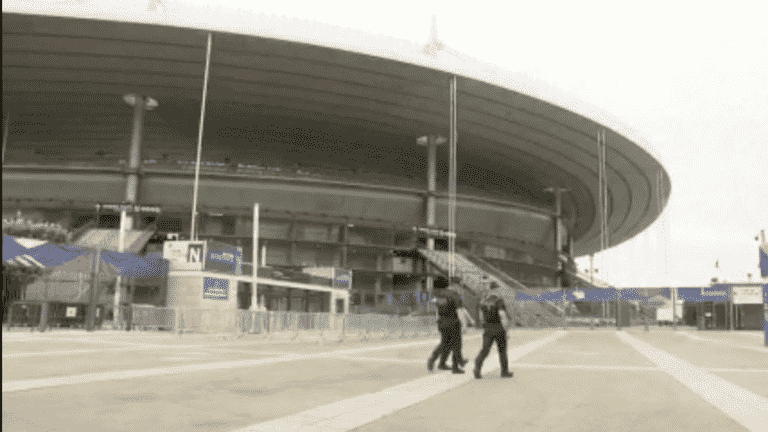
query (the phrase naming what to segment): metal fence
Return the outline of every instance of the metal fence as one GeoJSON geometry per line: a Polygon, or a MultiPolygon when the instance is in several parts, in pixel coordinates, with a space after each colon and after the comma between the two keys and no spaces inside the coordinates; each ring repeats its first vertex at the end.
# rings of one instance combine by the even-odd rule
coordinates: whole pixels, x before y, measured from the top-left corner
{"type": "Polygon", "coordinates": [[[241,336],[248,335],[258,335],[273,339],[320,338],[330,340],[360,339],[358,340],[429,337],[437,335],[436,316],[408,316],[369,314],[348,314],[271,311],[179,309],[156,307],[132,307],[130,312],[124,310],[125,317],[131,317],[125,324],[133,330],[148,331],[167,331],[181,334],[224,334],[241,336]]]}

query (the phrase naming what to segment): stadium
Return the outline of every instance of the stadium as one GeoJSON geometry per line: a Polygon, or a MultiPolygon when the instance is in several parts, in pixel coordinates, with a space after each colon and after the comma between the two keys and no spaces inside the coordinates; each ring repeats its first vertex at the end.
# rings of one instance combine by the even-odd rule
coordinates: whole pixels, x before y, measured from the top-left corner
{"type": "MultiPolygon", "coordinates": [[[[426,293],[449,272],[445,261],[450,239],[448,208],[449,157],[446,143],[451,136],[451,82],[455,78],[456,189],[455,258],[481,276],[478,281],[458,271],[469,291],[493,278],[514,289],[535,291],[590,285],[589,279],[575,268],[574,259],[629,240],[651,225],[663,210],[671,189],[668,175],[645,141],[610,116],[542,83],[472,59],[440,43],[436,31],[425,45],[381,38],[345,48],[339,41],[357,40],[354,31],[316,31],[334,36],[310,43],[302,36],[232,33],[216,27],[179,28],[133,18],[97,19],[3,13],[3,218],[55,224],[68,232],[70,243],[116,250],[120,215],[114,208],[126,203],[144,208],[127,221],[126,251],[146,255],[161,252],[167,238],[190,240],[201,104],[206,97],[200,159],[196,238],[241,249],[244,275],[255,261],[266,278],[305,281],[314,268],[334,268],[352,272],[349,311],[412,313],[424,308],[426,293]],[[608,244],[601,245],[600,182],[605,181],[608,244]],[[603,131],[607,147],[603,180],[597,141],[603,131]],[[260,205],[257,252],[253,247],[253,206],[260,205]],[[208,33],[212,34],[209,65],[207,69],[208,33]]],[[[274,286],[258,304],[269,310],[328,311],[328,307],[304,297],[305,291],[274,286]]],[[[167,288],[133,285],[127,295],[133,303],[167,306],[167,288]]],[[[245,278],[238,283],[238,308],[252,309],[251,286],[245,278]]],[[[5,300],[24,299],[24,294],[7,288],[5,300]]]]}
{"type": "MultiPolygon", "coordinates": [[[[766,430],[768,407],[768,284],[723,282],[704,287],[615,288],[576,268],[574,258],[593,255],[638,236],[661,215],[671,194],[670,177],[651,146],[615,118],[540,81],[472,59],[440,42],[435,25],[425,45],[316,24],[268,17],[235,27],[188,20],[171,23],[167,14],[99,9],[99,1],[71,2],[18,2],[3,12],[3,430],[206,431],[233,432],[280,431],[584,430],[766,430]],[[484,312],[468,317],[457,307],[450,338],[432,301],[445,293],[451,275],[470,315],[495,281],[510,318],[499,326],[484,312]]],[[[768,278],[768,244],[761,232],[761,277],[768,278]]],[[[199,6],[214,15],[220,4],[199,6]]],[[[229,15],[228,24],[246,22],[229,15]]]]}

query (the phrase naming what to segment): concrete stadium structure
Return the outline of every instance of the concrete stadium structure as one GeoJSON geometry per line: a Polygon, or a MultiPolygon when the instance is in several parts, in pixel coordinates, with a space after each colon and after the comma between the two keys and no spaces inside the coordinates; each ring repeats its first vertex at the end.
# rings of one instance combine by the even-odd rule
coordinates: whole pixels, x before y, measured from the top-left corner
{"type": "Polygon", "coordinates": [[[427,278],[443,274],[420,253],[434,237],[434,249],[446,249],[448,153],[438,142],[449,135],[449,81],[456,76],[458,117],[456,249],[466,256],[492,266],[528,287],[554,287],[561,276],[561,255],[568,255],[574,277],[578,277],[571,258],[599,251],[597,132],[606,130],[610,246],[629,240],[655,222],[670,194],[669,177],[647,143],[609,115],[546,85],[474,60],[448,48],[434,36],[425,46],[382,38],[355,44],[361,35],[329,27],[310,38],[283,26],[283,33],[229,30],[212,24],[167,25],[143,15],[46,16],[3,12],[3,213],[61,223],[70,228],[118,228],[118,214],[96,209],[98,205],[128,202],[161,209],[132,220],[133,230],[150,229],[155,236],[135,245],[137,251],[160,250],[153,240],[174,232],[189,236],[194,172],[208,33],[213,33],[199,189],[199,237],[243,247],[245,262],[259,261],[274,268],[337,267],[353,270],[354,304],[374,306],[384,302],[387,293],[428,291],[427,278]],[[259,254],[251,249],[253,203],[260,203],[259,254]],[[568,187],[561,200],[545,189],[552,187],[568,187]],[[660,171],[666,180],[659,198],[655,180],[660,171]],[[157,102],[157,108],[142,110],[141,100],[157,102]]]}

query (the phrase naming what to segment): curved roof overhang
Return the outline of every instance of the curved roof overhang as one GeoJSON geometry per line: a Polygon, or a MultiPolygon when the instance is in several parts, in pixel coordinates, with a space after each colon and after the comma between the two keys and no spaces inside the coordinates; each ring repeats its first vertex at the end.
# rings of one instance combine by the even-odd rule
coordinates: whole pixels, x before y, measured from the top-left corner
{"type": "MultiPolygon", "coordinates": [[[[468,58],[435,42],[424,46],[316,24],[292,28],[283,21],[265,21],[256,25],[261,31],[196,22],[178,23],[194,29],[160,25],[152,15],[88,10],[59,17],[3,13],[3,104],[28,111],[73,110],[100,116],[125,116],[131,109],[115,100],[128,92],[150,94],[179,119],[199,111],[208,31],[215,32],[215,43],[211,60],[211,81],[206,120],[241,125],[253,116],[268,115],[278,110],[292,117],[360,128],[376,133],[415,136],[431,133],[448,135],[449,78],[457,75],[459,155],[498,172],[513,172],[535,196],[547,199],[543,189],[549,186],[568,187],[562,204],[574,236],[576,256],[599,251],[599,220],[597,216],[598,164],[595,138],[599,129],[607,130],[608,153],[610,245],[616,245],[637,235],[658,217],[656,179],[658,171],[669,178],[660,162],[652,156],[650,145],[609,115],[550,86],[468,58]],[[293,32],[310,29],[301,36],[293,32]]],[[[108,134],[114,130],[102,121],[95,132],[108,134]]],[[[92,124],[72,134],[93,134],[92,124]]],[[[669,181],[664,181],[663,203],[670,194],[669,181]]]]}

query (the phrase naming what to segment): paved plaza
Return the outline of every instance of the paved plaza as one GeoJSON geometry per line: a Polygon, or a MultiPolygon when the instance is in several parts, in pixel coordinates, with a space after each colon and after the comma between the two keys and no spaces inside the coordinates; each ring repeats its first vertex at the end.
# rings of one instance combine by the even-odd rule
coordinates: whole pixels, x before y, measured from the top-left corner
{"type": "MultiPolygon", "coordinates": [[[[689,329],[652,328],[646,332],[642,327],[625,329],[516,330],[510,332],[509,353],[514,379],[500,379],[497,355],[493,354],[485,363],[483,380],[474,380],[469,364],[465,375],[426,371],[426,359],[438,340],[434,338],[349,341],[342,343],[277,342],[248,337],[219,341],[208,338],[151,333],[60,331],[39,333],[3,332],[3,430],[8,431],[366,431],[688,431],[693,430],[768,431],[768,354],[759,332],[699,332],[689,329]]],[[[472,332],[465,336],[464,355],[473,359],[480,349],[480,334],[472,332]]]]}

